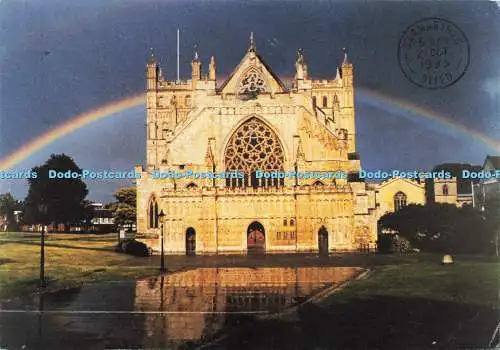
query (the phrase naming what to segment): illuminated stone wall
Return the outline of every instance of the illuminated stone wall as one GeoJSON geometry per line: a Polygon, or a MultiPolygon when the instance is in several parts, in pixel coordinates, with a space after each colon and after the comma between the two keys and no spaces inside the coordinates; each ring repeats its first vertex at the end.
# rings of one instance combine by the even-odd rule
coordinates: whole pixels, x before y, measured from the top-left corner
{"type": "Polygon", "coordinates": [[[253,44],[229,78],[217,88],[215,77],[215,58],[210,61],[208,75],[198,74],[200,64],[197,54],[192,62],[193,70],[191,80],[175,82],[166,80],[153,57],[147,65],[147,166],[135,169],[143,175],[137,182],[137,227],[145,242],[158,251],[161,225],[151,225],[149,220],[152,202],[166,213],[164,225],[164,248],[167,253],[186,253],[186,231],[192,227],[196,233],[196,253],[246,252],[247,248],[247,231],[250,224],[258,221],[265,229],[265,251],[317,251],[319,247],[318,233],[320,229],[328,231],[328,251],[358,249],[360,245],[355,233],[362,230],[369,246],[373,249],[376,239],[375,202],[356,195],[358,191],[373,199],[375,190],[367,189],[366,184],[347,182],[347,177],[324,179],[303,179],[287,178],[277,187],[227,187],[225,179],[154,179],[150,174],[155,171],[164,172],[168,171],[221,172],[237,167],[241,170],[255,171],[261,166],[271,167],[263,170],[308,171],[355,173],[360,170],[360,161],[356,154],[353,68],[346,58],[340,67],[332,70],[333,80],[314,80],[309,78],[304,54],[299,52],[296,62],[296,74],[292,87],[286,87],[264,61],[253,44]],[[255,130],[260,144],[254,145],[252,139],[255,130]]]}
{"type": "Polygon", "coordinates": [[[411,180],[399,178],[393,178],[383,182],[377,186],[377,202],[379,205],[378,215],[381,216],[387,213],[393,212],[396,210],[395,205],[395,197],[398,193],[406,198],[405,205],[416,204],[424,205],[426,201],[424,183],[420,183],[414,180],[411,180]]]}
{"type": "Polygon", "coordinates": [[[434,199],[436,203],[448,204],[452,204],[458,206],[457,200],[458,198],[457,193],[458,195],[457,186],[457,179],[458,178],[454,177],[450,179],[434,179],[433,183],[434,189],[434,199]]]}

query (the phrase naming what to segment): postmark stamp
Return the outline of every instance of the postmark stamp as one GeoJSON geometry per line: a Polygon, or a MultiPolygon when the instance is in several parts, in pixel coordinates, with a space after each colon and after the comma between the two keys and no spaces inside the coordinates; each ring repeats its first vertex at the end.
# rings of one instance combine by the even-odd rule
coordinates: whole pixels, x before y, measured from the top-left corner
{"type": "Polygon", "coordinates": [[[414,84],[420,87],[428,89],[440,89],[448,87],[460,80],[465,73],[469,64],[470,56],[470,49],[468,41],[464,33],[453,23],[447,20],[439,18],[425,18],[409,26],[400,38],[398,49],[398,61],[403,74],[414,84]]]}

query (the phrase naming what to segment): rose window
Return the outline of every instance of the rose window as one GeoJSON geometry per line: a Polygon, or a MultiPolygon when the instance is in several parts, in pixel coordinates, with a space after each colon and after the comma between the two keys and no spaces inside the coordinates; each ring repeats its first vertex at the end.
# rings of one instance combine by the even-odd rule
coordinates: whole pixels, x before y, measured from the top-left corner
{"type": "Polygon", "coordinates": [[[267,90],[265,82],[261,75],[254,69],[248,71],[240,82],[239,93],[242,94],[257,94],[263,92],[267,90]]]}
{"type": "Polygon", "coordinates": [[[257,179],[255,175],[255,170],[270,171],[277,170],[282,172],[284,161],[284,152],[280,142],[274,132],[257,118],[252,118],[238,128],[229,141],[225,153],[225,159],[226,171],[239,171],[244,173],[244,179],[228,179],[227,186],[237,187],[254,186],[252,187],[267,186],[276,186],[285,184],[283,179],[257,179]]]}

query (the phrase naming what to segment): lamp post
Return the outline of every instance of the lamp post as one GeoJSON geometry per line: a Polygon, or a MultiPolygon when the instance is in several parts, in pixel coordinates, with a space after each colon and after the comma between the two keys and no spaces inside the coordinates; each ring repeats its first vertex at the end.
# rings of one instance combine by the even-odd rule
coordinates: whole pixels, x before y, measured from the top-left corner
{"type": "Polygon", "coordinates": [[[161,234],[161,249],[160,266],[160,270],[162,273],[165,272],[164,250],[164,219],[165,215],[162,209],[158,215],[158,217],[160,222],[161,234]]]}
{"type": "Polygon", "coordinates": [[[39,284],[40,288],[44,288],[46,286],[44,270],[45,260],[45,226],[45,218],[47,211],[47,205],[45,204],[40,204],[38,207],[39,212],[43,218],[42,222],[42,226],[40,252],[40,269],[39,284]]]}
{"type": "MultiPolygon", "coordinates": [[[[500,254],[500,245],[499,247],[500,241],[500,230],[497,225],[497,227],[493,233],[494,233],[493,244],[494,242],[495,248],[495,254],[497,258],[500,254]]],[[[484,195],[484,189],[483,192],[483,198],[481,208],[480,207],[481,213],[481,217],[483,221],[486,221],[490,216],[490,214],[485,202],[484,195]]]]}

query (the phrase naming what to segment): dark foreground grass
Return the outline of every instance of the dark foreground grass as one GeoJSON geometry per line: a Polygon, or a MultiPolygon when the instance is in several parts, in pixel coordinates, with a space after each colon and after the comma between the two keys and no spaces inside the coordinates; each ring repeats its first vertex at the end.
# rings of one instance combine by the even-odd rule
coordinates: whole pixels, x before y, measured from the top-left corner
{"type": "MultiPolygon", "coordinates": [[[[262,320],[251,316],[246,317],[226,315],[227,328],[219,335],[229,335],[212,347],[219,348],[258,349],[379,349],[486,348],[499,318],[499,263],[495,259],[471,256],[455,256],[456,264],[444,266],[440,264],[441,256],[429,254],[408,255],[342,254],[325,257],[310,255],[299,255],[166,257],[169,272],[199,267],[266,266],[359,266],[370,269],[368,277],[351,283],[318,304],[304,304],[295,314],[279,319],[262,320]]],[[[159,257],[140,258],[113,252],[116,236],[48,235],[46,276],[49,280],[48,291],[103,281],[141,278],[158,274],[159,257]]],[[[29,295],[37,291],[39,260],[39,235],[0,235],[0,299],[29,295]]]]}
{"type": "Polygon", "coordinates": [[[398,264],[375,267],[369,278],[351,284],[346,288],[338,292],[328,300],[328,303],[348,302],[353,299],[368,299],[374,296],[425,299],[451,302],[459,304],[471,304],[494,308],[498,307],[500,264],[496,262],[476,261],[469,259],[463,261],[459,255],[453,265],[440,265],[430,259],[413,263],[398,264]]]}
{"type": "Polygon", "coordinates": [[[251,319],[244,323],[248,327],[242,327],[241,320],[235,323],[232,331],[213,347],[248,349],[254,348],[265,349],[428,349],[487,348],[499,318],[498,289],[499,263],[475,261],[469,257],[451,266],[444,266],[434,263],[437,257],[428,256],[423,259],[416,259],[413,264],[381,265],[373,268],[367,279],[352,282],[319,304],[306,304],[292,317],[270,320],[251,319]]]}

